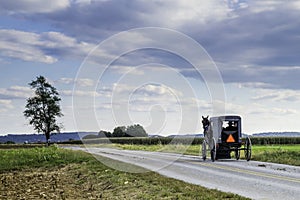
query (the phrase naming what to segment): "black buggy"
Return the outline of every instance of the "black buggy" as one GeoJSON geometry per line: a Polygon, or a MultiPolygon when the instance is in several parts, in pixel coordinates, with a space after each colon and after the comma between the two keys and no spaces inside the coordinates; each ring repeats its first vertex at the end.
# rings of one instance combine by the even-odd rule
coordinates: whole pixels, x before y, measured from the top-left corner
{"type": "Polygon", "coordinates": [[[236,115],[230,115],[226,116],[222,116],[207,118],[202,116],[203,120],[202,120],[204,131],[204,138],[202,146],[202,156],[203,160],[206,160],[208,149],[210,150],[211,159],[213,162],[218,159],[231,159],[231,152],[234,152],[234,155],[237,160],[240,158],[240,151],[244,151],[245,158],[248,162],[251,158],[251,141],[249,137],[245,138],[242,138],[241,123],[241,117],[236,115]]]}

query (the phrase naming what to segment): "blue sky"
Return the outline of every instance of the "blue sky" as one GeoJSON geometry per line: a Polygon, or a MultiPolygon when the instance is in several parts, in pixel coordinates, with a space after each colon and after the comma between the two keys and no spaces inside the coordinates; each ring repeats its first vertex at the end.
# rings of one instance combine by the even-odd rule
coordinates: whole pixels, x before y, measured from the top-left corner
{"type": "Polygon", "coordinates": [[[47,3],[37,0],[26,1],[22,0],[6,1],[0,0],[0,110],[1,135],[9,133],[29,133],[34,132],[23,115],[25,100],[33,94],[27,84],[37,76],[43,75],[59,90],[62,100],[61,104],[64,117],[58,120],[65,125],[63,131],[89,131],[110,130],[120,125],[142,124],[149,134],[197,133],[201,131],[201,115],[210,115],[237,114],[243,116],[243,131],[248,134],[270,131],[299,131],[300,83],[300,1],[276,0],[257,1],[237,0],[186,1],[174,0],[167,1],[53,0],[47,3]]]}

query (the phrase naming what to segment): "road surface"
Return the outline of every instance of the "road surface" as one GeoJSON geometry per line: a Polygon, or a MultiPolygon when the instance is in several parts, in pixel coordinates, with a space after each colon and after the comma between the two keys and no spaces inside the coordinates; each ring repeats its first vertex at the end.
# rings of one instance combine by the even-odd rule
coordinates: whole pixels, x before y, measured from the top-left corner
{"type": "Polygon", "coordinates": [[[195,156],[156,152],[136,151],[122,150],[107,148],[85,148],[71,147],[69,148],[83,150],[94,154],[120,161],[133,164],[169,177],[182,180],[191,183],[203,186],[209,188],[221,190],[221,191],[234,193],[254,199],[300,199],[300,167],[285,165],[262,162],[252,161],[248,162],[243,160],[219,160],[215,162],[211,162],[210,160],[203,161],[200,157],[195,156]]]}

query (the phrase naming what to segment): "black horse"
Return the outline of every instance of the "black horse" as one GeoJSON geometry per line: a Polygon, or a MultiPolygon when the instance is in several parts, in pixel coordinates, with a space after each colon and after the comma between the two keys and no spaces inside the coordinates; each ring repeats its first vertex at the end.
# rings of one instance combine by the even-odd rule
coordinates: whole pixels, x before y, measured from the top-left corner
{"type": "Polygon", "coordinates": [[[210,124],[209,117],[209,116],[206,117],[202,116],[202,120],[203,128],[204,131],[203,132],[205,136],[207,132],[210,124]]]}

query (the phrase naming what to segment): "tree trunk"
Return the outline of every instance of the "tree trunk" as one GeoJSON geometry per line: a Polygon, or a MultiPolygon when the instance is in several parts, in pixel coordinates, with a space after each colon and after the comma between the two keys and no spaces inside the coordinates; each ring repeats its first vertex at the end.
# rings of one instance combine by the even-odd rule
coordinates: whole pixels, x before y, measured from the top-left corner
{"type": "Polygon", "coordinates": [[[50,146],[50,132],[47,132],[45,133],[47,146],[50,146]]]}

